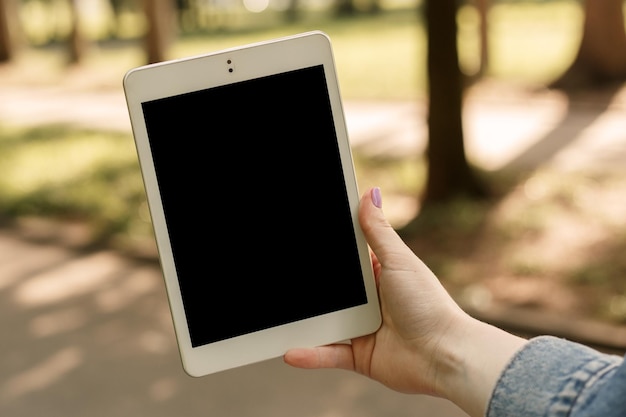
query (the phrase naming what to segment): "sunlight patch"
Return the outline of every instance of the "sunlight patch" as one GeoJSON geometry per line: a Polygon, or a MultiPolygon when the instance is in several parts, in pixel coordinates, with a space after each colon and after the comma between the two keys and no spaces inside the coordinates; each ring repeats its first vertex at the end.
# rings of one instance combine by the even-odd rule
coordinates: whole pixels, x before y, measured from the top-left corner
{"type": "Polygon", "coordinates": [[[64,376],[79,366],[83,361],[83,355],[82,351],[74,347],[67,347],[52,355],[40,363],[14,377],[10,378],[2,387],[0,394],[3,398],[16,398],[26,394],[44,389],[58,382],[64,376]]]}
{"type": "Polygon", "coordinates": [[[32,307],[61,302],[71,298],[97,291],[110,280],[111,275],[122,270],[124,266],[124,262],[110,252],[100,252],[76,260],[35,276],[18,287],[15,293],[15,298],[18,303],[25,306],[32,307]]]}

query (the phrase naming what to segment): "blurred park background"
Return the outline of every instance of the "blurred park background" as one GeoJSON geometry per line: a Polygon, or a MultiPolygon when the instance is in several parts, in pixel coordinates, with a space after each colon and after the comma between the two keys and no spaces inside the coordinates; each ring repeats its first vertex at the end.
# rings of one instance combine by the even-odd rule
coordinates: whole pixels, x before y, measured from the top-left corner
{"type": "MultiPolygon", "coordinates": [[[[527,334],[550,332],[619,350],[626,349],[626,103],[626,39],[623,0],[0,0],[0,236],[12,236],[50,247],[61,245],[83,255],[105,250],[153,266],[156,259],[150,220],[122,91],[122,77],[132,67],[312,30],[325,31],[332,40],[360,188],[382,186],[385,209],[394,226],[464,307],[483,318],[527,334]]],[[[50,298],[46,279],[23,284],[1,277],[3,328],[20,331],[26,341],[86,333],[88,311],[101,304],[104,311],[127,308],[128,291],[138,297],[151,293],[163,305],[163,294],[141,279],[124,291],[97,292],[93,276],[80,275],[67,284],[80,287],[81,307],[66,308],[68,297],[50,298]],[[9,324],[10,317],[20,317],[20,324],[9,324]]],[[[42,415],[26,394],[45,390],[48,382],[31,382],[42,375],[68,372],[84,360],[78,349],[61,348],[40,373],[21,372],[30,365],[15,343],[1,367],[12,379],[0,388],[0,405],[16,415],[42,415]]],[[[176,353],[170,333],[141,330],[151,318],[133,323],[140,337],[136,348],[153,354],[176,353]]],[[[181,393],[177,378],[154,376],[147,395],[154,417],[160,405],[181,393]]],[[[300,410],[299,415],[376,415],[376,408],[332,408],[336,398],[324,397],[329,409],[300,410]]],[[[381,406],[397,405],[394,416],[419,415],[401,410],[403,401],[377,393],[381,406]]],[[[362,382],[351,381],[341,392],[356,401],[362,382]]],[[[48,415],[112,415],[78,412],[67,404],[48,415]]],[[[208,382],[214,390],[237,384],[237,370],[224,386],[215,378],[208,382]]],[[[128,397],[116,410],[145,410],[128,397]]],[[[99,258],[90,271],[97,276],[111,261],[99,258]]],[[[115,324],[97,334],[114,343],[115,324]]],[[[9,265],[12,247],[8,243],[0,257],[9,265]]],[[[55,392],[60,402],[76,394],[55,392]]],[[[169,326],[168,317],[160,315],[159,326],[169,326]]],[[[204,190],[188,190],[204,201],[204,190]]],[[[255,390],[263,382],[252,380],[248,389],[255,390]]],[[[289,415],[271,407],[273,415],[289,415]]]]}

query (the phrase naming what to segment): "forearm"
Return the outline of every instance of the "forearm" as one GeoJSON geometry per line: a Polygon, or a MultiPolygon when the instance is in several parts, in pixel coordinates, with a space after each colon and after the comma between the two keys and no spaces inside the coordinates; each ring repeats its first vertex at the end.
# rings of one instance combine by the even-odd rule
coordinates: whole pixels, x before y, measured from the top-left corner
{"type": "Polygon", "coordinates": [[[438,367],[437,388],[439,395],[453,402],[472,417],[484,417],[491,395],[502,372],[513,356],[527,343],[525,339],[515,336],[495,327],[466,316],[460,319],[455,328],[448,332],[442,341],[438,367]]]}

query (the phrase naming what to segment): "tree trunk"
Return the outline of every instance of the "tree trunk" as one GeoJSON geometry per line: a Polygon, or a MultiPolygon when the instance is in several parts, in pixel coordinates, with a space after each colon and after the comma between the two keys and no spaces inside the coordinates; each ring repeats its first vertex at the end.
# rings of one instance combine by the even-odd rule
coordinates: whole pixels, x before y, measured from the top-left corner
{"type": "Polygon", "coordinates": [[[479,28],[480,32],[480,56],[479,67],[476,75],[480,77],[484,76],[488,69],[489,65],[488,18],[489,6],[489,0],[476,0],[476,6],[480,19],[480,24],[479,28]]]}
{"type": "Polygon", "coordinates": [[[299,17],[299,13],[300,1],[298,0],[288,0],[287,2],[287,6],[285,9],[285,21],[288,23],[292,23],[297,21],[299,17]]]}
{"type": "Polygon", "coordinates": [[[71,30],[68,42],[69,60],[70,64],[79,64],[84,58],[86,47],[86,42],[81,29],[80,15],[78,5],[78,0],[70,0],[71,20],[71,30]]]}
{"type": "Polygon", "coordinates": [[[355,14],[356,10],[353,0],[336,0],[335,11],[336,16],[340,17],[347,16],[352,16],[355,14]]]}
{"type": "Polygon", "coordinates": [[[582,39],[577,55],[572,64],[559,79],[553,83],[553,87],[567,89],[591,87],[626,81],[626,32],[624,23],[623,0],[585,0],[584,9],[585,14],[582,39]]]}
{"type": "Polygon", "coordinates": [[[167,51],[173,35],[175,18],[174,5],[172,0],[144,0],[144,8],[148,24],[148,28],[145,37],[145,44],[147,59],[147,63],[152,63],[161,62],[167,59],[167,51]]]}
{"type": "Polygon", "coordinates": [[[427,59],[429,96],[428,119],[429,136],[427,153],[428,161],[428,172],[426,189],[423,204],[449,201],[461,196],[471,197],[484,196],[483,189],[474,175],[466,159],[462,123],[462,97],[463,93],[462,78],[458,60],[456,14],[457,16],[457,0],[427,0],[425,5],[428,45],[427,59]]]}
{"type": "Polygon", "coordinates": [[[0,0],[0,63],[5,62],[10,62],[15,56],[17,45],[17,24],[18,20],[17,11],[15,0],[0,0]]]}

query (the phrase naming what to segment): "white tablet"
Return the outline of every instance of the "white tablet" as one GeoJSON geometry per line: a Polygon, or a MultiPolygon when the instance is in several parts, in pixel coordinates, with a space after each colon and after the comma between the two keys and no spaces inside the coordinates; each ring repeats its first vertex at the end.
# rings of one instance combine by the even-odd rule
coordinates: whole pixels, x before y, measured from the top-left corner
{"type": "Polygon", "coordinates": [[[357,221],[358,192],[330,43],[324,32],[310,32],[198,56],[130,69],[124,79],[124,88],[184,370],[192,376],[200,376],[280,356],[289,348],[310,347],[348,340],[374,331],[380,326],[380,312],[368,248],[357,221]]]}

